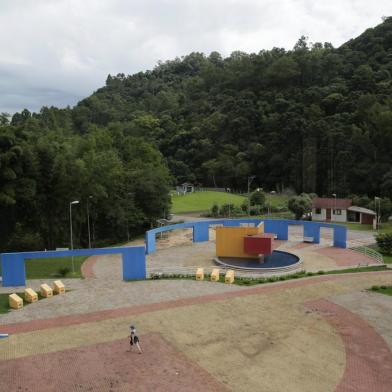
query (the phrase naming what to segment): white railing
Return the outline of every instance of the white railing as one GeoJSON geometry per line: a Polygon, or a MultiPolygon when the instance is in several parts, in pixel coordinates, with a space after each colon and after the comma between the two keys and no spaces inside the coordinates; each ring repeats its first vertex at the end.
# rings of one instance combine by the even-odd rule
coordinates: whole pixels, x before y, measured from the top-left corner
{"type": "Polygon", "coordinates": [[[355,247],[349,248],[354,251],[362,254],[368,257],[373,259],[377,262],[383,264],[384,262],[382,254],[371,248],[369,248],[365,246],[359,246],[355,247]]]}

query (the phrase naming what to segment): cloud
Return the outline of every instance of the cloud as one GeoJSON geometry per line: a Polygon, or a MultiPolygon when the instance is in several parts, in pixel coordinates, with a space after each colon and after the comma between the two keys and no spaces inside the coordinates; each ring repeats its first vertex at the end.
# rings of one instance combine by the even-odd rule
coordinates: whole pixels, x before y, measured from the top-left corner
{"type": "Polygon", "coordinates": [[[276,46],[290,49],[301,35],[307,35],[311,41],[332,42],[335,47],[360,34],[367,28],[380,23],[382,15],[392,15],[392,3],[388,0],[332,0],[326,1],[298,0],[127,0],[1,0],[0,6],[0,111],[14,112],[25,107],[36,112],[42,106],[71,106],[103,85],[107,75],[121,73],[129,74],[153,68],[159,60],[163,61],[195,51],[205,52],[218,51],[225,56],[236,50],[255,52],[276,46]]]}

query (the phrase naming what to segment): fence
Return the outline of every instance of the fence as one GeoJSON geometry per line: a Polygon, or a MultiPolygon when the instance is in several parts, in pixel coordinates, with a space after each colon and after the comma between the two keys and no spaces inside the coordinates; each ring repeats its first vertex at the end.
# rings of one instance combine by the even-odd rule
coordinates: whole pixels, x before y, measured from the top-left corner
{"type": "Polygon", "coordinates": [[[371,248],[369,248],[365,246],[359,246],[355,247],[349,248],[354,251],[362,254],[368,257],[373,259],[378,263],[379,263],[383,264],[384,262],[382,254],[371,248]]]}

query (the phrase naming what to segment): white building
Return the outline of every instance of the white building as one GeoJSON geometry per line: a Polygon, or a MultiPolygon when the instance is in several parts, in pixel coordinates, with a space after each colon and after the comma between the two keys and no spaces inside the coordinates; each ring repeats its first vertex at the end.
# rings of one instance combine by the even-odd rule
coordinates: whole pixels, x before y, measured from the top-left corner
{"type": "Polygon", "coordinates": [[[373,211],[362,207],[352,206],[352,199],[324,198],[314,198],[312,205],[312,219],[318,221],[348,222],[354,222],[372,225],[376,217],[376,213],[373,211]]]}

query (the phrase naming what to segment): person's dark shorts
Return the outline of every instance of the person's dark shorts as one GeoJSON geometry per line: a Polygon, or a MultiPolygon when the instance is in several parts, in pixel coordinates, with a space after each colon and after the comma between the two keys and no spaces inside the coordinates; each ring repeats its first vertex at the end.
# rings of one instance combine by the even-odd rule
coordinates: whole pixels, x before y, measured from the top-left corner
{"type": "Polygon", "coordinates": [[[133,339],[133,341],[135,344],[139,342],[139,340],[138,336],[134,336],[133,339]]]}

